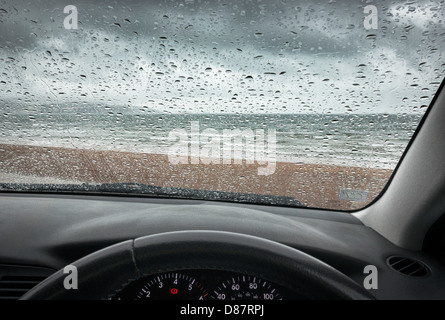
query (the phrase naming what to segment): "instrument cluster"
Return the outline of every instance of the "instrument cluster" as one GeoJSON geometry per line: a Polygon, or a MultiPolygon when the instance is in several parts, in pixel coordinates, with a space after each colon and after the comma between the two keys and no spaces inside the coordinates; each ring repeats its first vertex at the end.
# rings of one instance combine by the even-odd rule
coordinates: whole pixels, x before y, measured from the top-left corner
{"type": "Polygon", "coordinates": [[[276,300],[299,299],[304,298],[292,290],[257,276],[229,271],[213,270],[204,269],[202,270],[190,270],[172,271],[151,275],[137,280],[129,284],[121,291],[113,296],[111,299],[116,300],[276,300]]]}

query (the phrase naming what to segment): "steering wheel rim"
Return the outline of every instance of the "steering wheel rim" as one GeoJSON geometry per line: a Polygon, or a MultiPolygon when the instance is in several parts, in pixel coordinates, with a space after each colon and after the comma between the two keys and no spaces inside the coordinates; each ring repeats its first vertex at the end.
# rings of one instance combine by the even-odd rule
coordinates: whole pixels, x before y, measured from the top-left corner
{"type": "Polygon", "coordinates": [[[361,300],[375,299],[370,293],[342,273],[321,261],[294,248],[266,239],[248,235],[221,231],[179,231],[156,234],[122,242],[97,251],[72,263],[77,268],[78,288],[69,290],[64,288],[64,281],[68,274],[60,270],[26,293],[21,299],[26,300],[44,300],[51,299],[87,300],[108,299],[133,281],[150,275],[169,271],[193,269],[209,269],[231,271],[254,275],[281,285],[295,291],[297,287],[304,291],[309,299],[354,299],[361,300]]]}

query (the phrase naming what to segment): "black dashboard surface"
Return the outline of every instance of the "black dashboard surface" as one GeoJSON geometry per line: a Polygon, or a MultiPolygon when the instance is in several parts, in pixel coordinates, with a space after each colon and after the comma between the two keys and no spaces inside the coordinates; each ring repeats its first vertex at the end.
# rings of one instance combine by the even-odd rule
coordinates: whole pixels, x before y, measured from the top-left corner
{"type": "Polygon", "coordinates": [[[1,193],[0,198],[0,264],[5,265],[45,267],[57,270],[86,255],[113,244],[147,235],[184,230],[213,230],[233,232],[265,238],[293,247],[317,258],[337,269],[362,285],[365,278],[364,268],[368,265],[376,265],[378,272],[378,289],[369,290],[377,299],[445,299],[445,273],[443,265],[425,253],[405,250],[394,245],[376,232],[362,224],[358,219],[347,213],[307,209],[192,200],[105,196],[1,193]],[[429,277],[414,278],[398,273],[390,268],[386,262],[389,256],[403,256],[418,259],[429,267],[429,277]]]}

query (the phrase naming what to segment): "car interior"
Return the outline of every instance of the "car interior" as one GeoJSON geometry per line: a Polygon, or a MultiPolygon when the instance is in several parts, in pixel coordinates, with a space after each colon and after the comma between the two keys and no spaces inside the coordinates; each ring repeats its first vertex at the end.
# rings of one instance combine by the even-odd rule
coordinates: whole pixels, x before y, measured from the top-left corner
{"type": "MultiPolygon", "coordinates": [[[[198,200],[145,198],[136,196],[2,192],[0,205],[1,215],[1,282],[15,284],[12,288],[2,285],[1,298],[47,299],[52,298],[106,299],[113,297],[132,281],[155,274],[166,272],[190,273],[194,278],[209,277],[208,273],[218,270],[259,277],[275,285],[284,287],[290,298],[324,298],[427,299],[445,299],[444,241],[445,183],[444,152],[445,93],[442,86],[386,189],[378,199],[365,208],[352,213],[323,210],[198,200]],[[65,265],[74,264],[85,277],[79,276],[79,290],[65,290],[62,285],[65,265]],[[378,271],[378,288],[366,290],[362,286],[367,274],[363,269],[368,265],[375,265],[378,271]]],[[[223,277],[233,278],[234,274],[229,273],[223,277]]]]}
{"type": "Polygon", "coordinates": [[[315,208],[298,204],[245,201],[231,201],[232,193],[217,192],[206,197],[164,192],[103,192],[99,189],[37,188],[25,184],[18,188],[9,183],[0,183],[0,300],[44,300],[48,299],[101,300],[171,299],[192,300],[278,300],[318,299],[397,300],[445,300],[445,83],[441,83],[384,189],[365,207],[351,210],[315,208]]]}

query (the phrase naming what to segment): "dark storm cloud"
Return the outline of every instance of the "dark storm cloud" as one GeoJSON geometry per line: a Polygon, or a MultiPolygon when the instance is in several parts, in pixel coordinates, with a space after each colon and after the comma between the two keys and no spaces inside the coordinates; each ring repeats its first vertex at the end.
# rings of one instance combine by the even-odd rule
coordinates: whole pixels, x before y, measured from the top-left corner
{"type": "MultiPolygon", "coordinates": [[[[219,98],[224,98],[240,84],[239,80],[250,76],[249,89],[258,92],[262,90],[273,93],[287,88],[290,96],[296,83],[308,91],[325,93],[328,81],[315,91],[311,85],[335,76],[342,90],[355,83],[357,77],[378,83],[393,74],[393,79],[402,79],[404,71],[412,73],[412,78],[422,78],[413,73],[420,67],[425,68],[443,51],[443,21],[433,16],[443,17],[443,1],[438,2],[436,10],[430,1],[397,4],[390,1],[285,1],[251,0],[203,1],[193,0],[175,1],[166,0],[156,1],[0,1],[0,53],[5,61],[12,56],[28,67],[18,80],[12,77],[16,70],[9,64],[11,82],[35,84],[36,80],[47,76],[46,83],[52,83],[51,92],[62,92],[67,97],[67,92],[107,100],[119,94],[119,103],[146,101],[150,95],[161,96],[170,101],[184,101],[202,96],[204,101],[213,94],[219,98]],[[374,4],[379,10],[379,30],[366,30],[363,24],[365,16],[362,9],[368,4],[374,4]],[[76,5],[78,12],[78,30],[66,30],[63,25],[66,15],[63,10],[66,5],[76,5]],[[370,66],[365,78],[361,70],[352,70],[359,65],[370,66]],[[205,70],[213,70],[218,77],[209,78],[205,70]],[[273,83],[272,74],[281,75],[279,80],[273,83]],[[141,97],[134,93],[135,88],[141,89],[141,97]],[[181,92],[180,100],[175,88],[181,92]]],[[[311,101],[315,105],[326,105],[326,101],[311,101]]],[[[26,91],[11,87],[11,92],[26,91]]]]}
{"type": "Polygon", "coordinates": [[[0,35],[0,48],[13,51],[19,48],[24,48],[29,49],[34,48],[36,42],[36,38],[30,25],[23,23],[19,23],[12,21],[6,21],[4,22],[0,22],[0,26],[1,30],[0,35]]]}
{"type": "MultiPolygon", "coordinates": [[[[168,0],[146,1],[78,1],[71,3],[64,1],[54,0],[50,1],[4,1],[0,6],[0,44],[4,47],[19,47],[31,49],[36,45],[36,38],[67,36],[63,26],[63,20],[66,16],[62,9],[68,4],[74,4],[78,10],[80,32],[93,32],[99,30],[113,36],[131,39],[136,35],[141,39],[164,39],[195,46],[224,48],[232,50],[250,47],[259,52],[268,52],[272,54],[295,52],[306,54],[322,53],[343,56],[355,54],[370,43],[367,38],[373,31],[364,30],[363,23],[365,16],[363,9],[366,4],[374,4],[379,10],[379,30],[375,31],[380,46],[387,46],[403,51],[423,35],[424,30],[404,24],[394,17],[389,8],[392,3],[387,1],[348,1],[344,0],[332,1],[260,1],[256,0],[200,1],[185,0],[181,1],[168,0]],[[408,41],[400,42],[405,36],[408,41]]],[[[422,3],[418,2],[411,5],[405,5],[407,12],[411,12],[422,3]]],[[[438,1],[439,15],[443,12],[438,1]]]]}
{"type": "MultiPolygon", "coordinates": [[[[348,31],[351,25],[356,25],[362,21],[354,10],[346,10],[345,4],[337,3],[328,7],[330,12],[320,11],[320,4],[291,1],[278,2],[238,1],[212,1],[208,2],[192,1],[98,1],[91,2],[83,1],[75,3],[79,16],[79,27],[88,30],[97,29],[128,38],[137,33],[141,38],[160,37],[174,38],[178,41],[193,39],[193,43],[204,46],[209,46],[209,39],[225,47],[243,47],[248,46],[271,52],[296,49],[309,53],[323,44],[325,52],[354,52],[353,46],[357,43],[357,39],[353,39],[354,33],[348,31]],[[351,38],[349,42],[345,41],[345,36],[338,37],[339,33],[351,38]]],[[[30,3],[15,2],[13,5],[5,6],[11,22],[4,23],[2,30],[2,40],[7,41],[12,45],[19,43],[28,48],[35,44],[35,34],[44,36],[46,32],[55,36],[64,31],[62,27],[64,16],[63,11],[66,1],[35,1],[30,3]]],[[[358,5],[357,10],[362,9],[358,5]]]]}
{"type": "MultiPolygon", "coordinates": [[[[363,8],[368,1],[337,1],[333,2],[321,1],[241,1],[237,0],[225,1],[177,1],[79,1],[71,3],[78,8],[79,28],[84,31],[101,30],[111,35],[130,39],[136,35],[142,39],[164,38],[187,44],[192,43],[197,46],[210,47],[215,41],[218,48],[226,48],[234,50],[249,47],[274,54],[286,52],[295,52],[310,54],[321,52],[324,54],[353,55],[366,44],[366,36],[371,33],[363,28],[364,13],[363,8]]],[[[64,14],[63,9],[67,1],[52,1],[14,2],[8,5],[2,5],[8,12],[6,21],[3,22],[0,37],[1,43],[31,48],[35,45],[36,37],[48,35],[57,36],[66,34],[63,25],[64,14]]],[[[380,24],[385,28],[376,33],[382,37],[391,32],[402,33],[406,31],[389,22],[387,15],[388,6],[380,1],[373,1],[380,11],[380,24]]],[[[382,38],[380,45],[392,45],[382,38]]],[[[422,32],[413,29],[411,33],[422,32]]]]}

